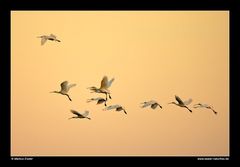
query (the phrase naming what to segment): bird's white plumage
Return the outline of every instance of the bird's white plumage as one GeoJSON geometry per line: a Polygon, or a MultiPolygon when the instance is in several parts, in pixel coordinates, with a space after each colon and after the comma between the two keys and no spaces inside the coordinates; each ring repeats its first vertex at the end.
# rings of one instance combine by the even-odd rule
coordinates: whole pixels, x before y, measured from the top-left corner
{"type": "Polygon", "coordinates": [[[78,112],[74,110],[70,110],[72,113],[78,116],[80,116],[82,115],[78,112]]]}
{"type": "Polygon", "coordinates": [[[196,104],[192,107],[197,108],[205,108],[210,109],[215,113],[213,114],[217,114],[217,112],[212,108],[214,107],[207,104],[197,103],[199,104],[196,104]]]}
{"type": "Polygon", "coordinates": [[[192,99],[190,99],[186,102],[184,103],[181,99],[179,96],[175,95],[175,98],[178,103],[174,102],[168,103],[170,104],[174,104],[180,107],[182,107],[187,108],[192,114],[192,110],[188,108],[186,104],[185,103],[189,103],[189,105],[192,101],[192,99]]]}
{"type": "Polygon", "coordinates": [[[107,87],[108,89],[112,84],[112,82],[116,79],[113,78],[108,82],[107,87]]]}
{"type": "Polygon", "coordinates": [[[125,114],[127,114],[127,113],[124,107],[120,105],[113,105],[109,106],[102,110],[106,110],[117,109],[114,111],[121,112],[119,111],[124,111],[125,114]]]}
{"type": "Polygon", "coordinates": [[[87,99],[87,102],[96,101],[101,100],[105,100],[105,99],[101,97],[99,97],[95,98],[87,99]]]}
{"type": "Polygon", "coordinates": [[[202,108],[211,107],[207,104],[203,104],[199,103],[200,104],[196,104],[195,103],[194,108],[202,108]]]}
{"type": "Polygon", "coordinates": [[[108,84],[108,80],[107,76],[104,76],[101,82],[100,90],[101,89],[107,89],[108,84]]]}
{"type": "Polygon", "coordinates": [[[46,43],[47,39],[47,38],[42,37],[41,41],[41,45],[44,45],[46,43]]]}
{"type": "Polygon", "coordinates": [[[75,84],[72,84],[68,85],[68,90],[73,87],[77,85],[75,84]]]}
{"type": "Polygon", "coordinates": [[[191,97],[189,100],[185,101],[184,102],[185,105],[189,105],[192,101],[191,97]]]}
{"type": "Polygon", "coordinates": [[[66,92],[68,91],[68,81],[65,81],[61,83],[61,91],[66,92]]]}
{"type": "Polygon", "coordinates": [[[77,84],[72,84],[68,85],[68,81],[65,81],[61,83],[61,92],[63,93],[67,93],[71,87],[77,86],[75,85],[77,84]]]}
{"type": "Polygon", "coordinates": [[[140,107],[144,108],[151,105],[151,103],[144,103],[143,106],[140,107]]]}
{"type": "Polygon", "coordinates": [[[110,106],[109,106],[103,109],[104,110],[108,110],[115,109],[119,107],[123,107],[119,105],[112,105],[110,106]]]}
{"type": "Polygon", "coordinates": [[[100,90],[101,89],[108,89],[112,84],[112,82],[116,79],[112,78],[109,82],[108,80],[108,77],[106,76],[104,76],[101,82],[100,90]]]}
{"type": "Polygon", "coordinates": [[[101,81],[100,88],[97,88],[94,86],[87,88],[89,89],[93,92],[90,93],[102,93],[106,95],[106,102],[107,100],[107,94],[111,100],[110,91],[109,89],[108,89],[111,85],[114,80],[114,78],[109,81],[108,80],[107,76],[104,76],[102,80],[101,81]]]}
{"type": "Polygon", "coordinates": [[[56,39],[56,35],[52,34],[50,34],[50,38],[51,37],[55,39],[56,39]]]}
{"type": "Polygon", "coordinates": [[[39,36],[40,39],[41,37],[41,45],[44,45],[48,39],[49,40],[60,42],[61,41],[57,39],[55,35],[51,34],[49,36],[45,35],[39,36]]]}
{"type": "Polygon", "coordinates": [[[82,113],[83,114],[81,115],[85,117],[89,115],[89,111],[84,111],[86,112],[82,113]]]}
{"type": "Polygon", "coordinates": [[[71,117],[74,118],[86,118],[91,119],[87,117],[89,115],[89,111],[85,110],[87,111],[84,111],[84,113],[81,113],[75,110],[69,110],[74,114],[78,116],[76,117],[71,117]]]}
{"type": "Polygon", "coordinates": [[[92,98],[91,100],[97,101],[98,100],[104,100],[104,98],[100,97],[96,97],[98,98],[92,98]]]}
{"type": "MultiPolygon", "coordinates": [[[[156,103],[158,104],[155,100],[151,100],[146,102],[140,103],[144,105],[140,107],[144,108],[148,106],[152,105],[156,103]]],[[[156,106],[157,106],[157,105],[156,104],[156,106]]],[[[155,108],[156,108],[156,107],[155,106],[155,108]]]]}

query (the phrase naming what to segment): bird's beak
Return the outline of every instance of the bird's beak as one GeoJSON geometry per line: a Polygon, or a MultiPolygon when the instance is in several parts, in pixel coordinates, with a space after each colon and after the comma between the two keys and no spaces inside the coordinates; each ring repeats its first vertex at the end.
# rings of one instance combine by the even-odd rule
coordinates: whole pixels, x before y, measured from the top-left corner
{"type": "Polygon", "coordinates": [[[171,102],[169,103],[167,104],[174,104],[171,102]]]}

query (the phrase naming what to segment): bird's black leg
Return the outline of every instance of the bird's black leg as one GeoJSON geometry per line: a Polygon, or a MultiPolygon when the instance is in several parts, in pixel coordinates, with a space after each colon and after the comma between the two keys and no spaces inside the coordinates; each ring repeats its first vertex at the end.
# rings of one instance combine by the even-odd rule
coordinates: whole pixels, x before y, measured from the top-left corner
{"type": "Polygon", "coordinates": [[[108,98],[107,100],[107,93],[104,94],[106,95],[105,104],[103,105],[107,106],[106,101],[107,103],[108,98]]]}
{"type": "Polygon", "coordinates": [[[109,98],[112,99],[112,98],[109,93],[109,98]]]}
{"type": "Polygon", "coordinates": [[[107,97],[107,93],[105,93],[106,97],[106,102],[108,100],[107,97]]]}

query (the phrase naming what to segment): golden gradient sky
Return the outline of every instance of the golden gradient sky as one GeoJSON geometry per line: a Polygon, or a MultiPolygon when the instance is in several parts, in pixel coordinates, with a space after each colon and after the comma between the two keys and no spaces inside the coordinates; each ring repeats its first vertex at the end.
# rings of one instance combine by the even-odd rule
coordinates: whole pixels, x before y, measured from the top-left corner
{"type": "Polygon", "coordinates": [[[11,11],[11,155],[20,156],[57,156],[112,155],[203,156],[212,155],[222,156],[229,155],[229,11],[224,11],[11,11]],[[93,103],[86,103],[86,99],[100,96],[89,92],[86,88],[90,86],[100,86],[100,81],[104,75],[116,78],[111,87],[112,99],[107,104],[119,104],[124,105],[128,113],[126,116],[123,112],[103,111],[104,106],[93,103]],[[175,93],[185,100],[192,98],[193,102],[189,105],[190,109],[196,103],[201,102],[213,105],[218,115],[206,109],[194,109],[192,114],[184,108],[166,104],[174,100],[175,93]],[[77,85],[68,92],[74,101],[70,102],[66,97],[48,92],[60,89],[60,83],[66,80],[77,85]],[[82,119],[67,120],[72,116],[69,109],[74,109],[80,111],[89,110],[92,120],[82,119]],[[141,102],[152,99],[157,100],[162,105],[164,109],[141,109],[139,106],[141,102]],[[61,43],[48,41],[41,47],[38,35],[48,35],[53,33],[60,39],[61,43]]]}

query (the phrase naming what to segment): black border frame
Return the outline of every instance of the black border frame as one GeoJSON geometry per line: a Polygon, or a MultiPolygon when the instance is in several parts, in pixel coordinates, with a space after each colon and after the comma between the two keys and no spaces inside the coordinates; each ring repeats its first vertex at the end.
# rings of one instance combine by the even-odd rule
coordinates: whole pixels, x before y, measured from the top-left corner
{"type": "Polygon", "coordinates": [[[171,10],[225,10],[230,11],[230,57],[230,109],[230,156],[224,157],[198,157],[192,156],[188,157],[184,156],[169,156],[171,157],[161,156],[152,157],[146,156],[141,156],[131,157],[132,159],[136,159],[143,161],[150,158],[152,159],[169,160],[199,160],[198,158],[205,160],[224,160],[228,159],[231,160],[235,160],[239,159],[239,137],[237,137],[237,129],[239,127],[237,104],[237,98],[235,98],[239,91],[239,82],[237,78],[238,67],[237,63],[240,62],[238,57],[240,54],[239,47],[237,41],[239,38],[239,32],[240,28],[238,24],[237,25],[239,19],[237,14],[240,10],[240,7],[236,0],[171,0],[160,2],[149,0],[147,2],[141,1],[133,1],[129,3],[122,1],[85,1],[70,1],[66,2],[62,0],[41,1],[39,0],[30,1],[24,0],[10,0],[12,1],[2,0],[0,6],[0,41],[0,48],[1,54],[0,59],[0,69],[2,76],[1,86],[3,90],[0,102],[1,109],[0,112],[0,130],[1,134],[0,141],[0,159],[9,160],[30,160],[28,158],[35,160],[43,160],[47,159],[54,160],[75,160],[80,158],[87,161],[91,158],[98,159],[102,159],[111,158],[116,159],[119,157],[107,157],[103,156],[95,157],[80,157],[76,156],[72,157],[66,156],[48,157],[44,156],[34,157],[11,157],[11,150],[10,146],[11,142],[11,109],[10,105],[11,99],[11,76],[11,27],[10,23],[11,15],[11,10],[171,10]],[[237,73],[234,76],[233,72],[237,73]]]}

